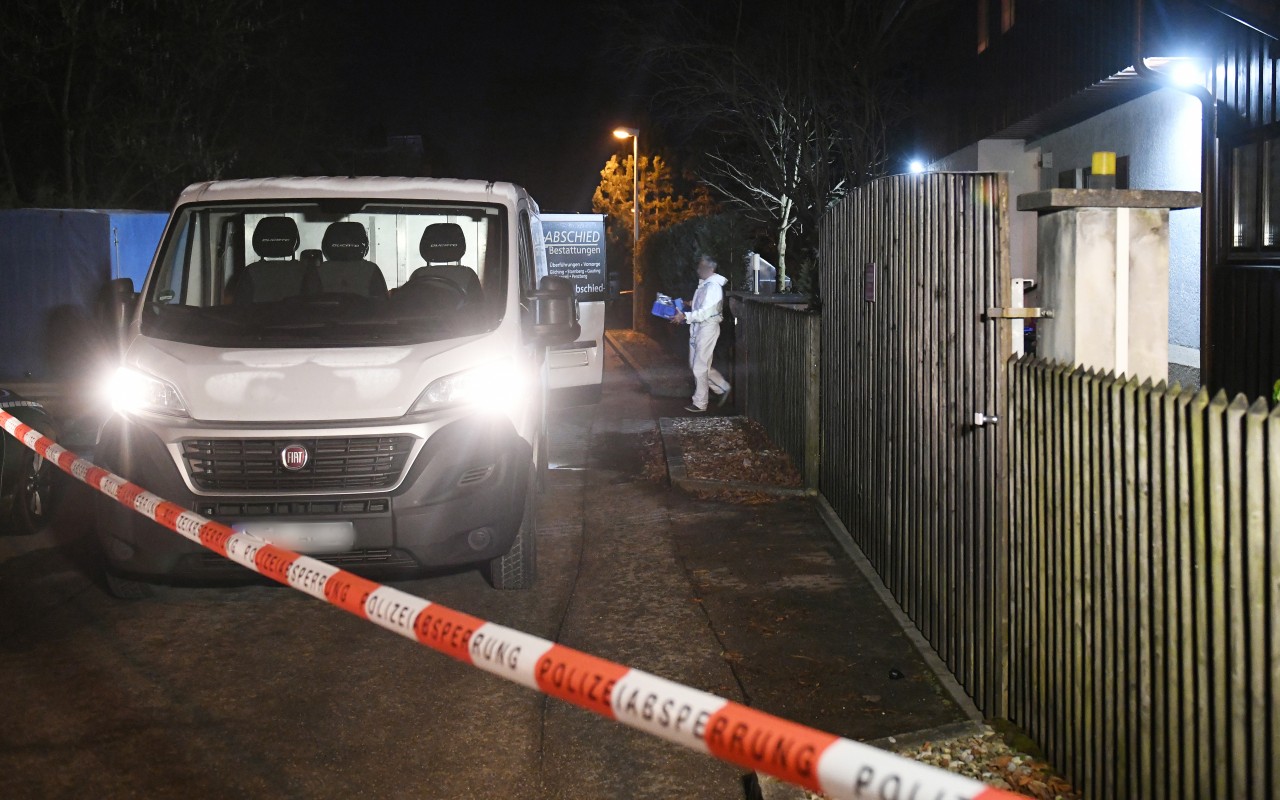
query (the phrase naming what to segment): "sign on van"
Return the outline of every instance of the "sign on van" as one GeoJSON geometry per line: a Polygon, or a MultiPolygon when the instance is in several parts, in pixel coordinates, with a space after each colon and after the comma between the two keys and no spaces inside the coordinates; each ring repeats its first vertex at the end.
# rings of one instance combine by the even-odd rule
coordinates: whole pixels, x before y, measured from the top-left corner
{"type": "Polygon", "coordinates": [[[566,278],[574,283],[576,297],[580,302],[607,300],[607,282],[604,216],[596,214],[546,214],[541,216],[544,242],[549,274],[566,278]]]}

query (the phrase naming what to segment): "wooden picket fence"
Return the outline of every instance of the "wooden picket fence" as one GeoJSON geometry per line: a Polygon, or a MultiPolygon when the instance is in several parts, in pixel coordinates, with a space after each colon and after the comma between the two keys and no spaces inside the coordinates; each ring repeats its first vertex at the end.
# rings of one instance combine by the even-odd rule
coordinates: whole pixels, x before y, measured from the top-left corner
{"type": "Polygon", "coordinates": [[[1010,662],[1009,717],[1028,730],[1089,797],[1280,798],[1280,406],[1272,410],[1265,401],[1167,388],[1042,362],[1012,361],[1009,372],[1010,476],[1010,662]]]}
{"type": "Polygon", "coordinates": [[[761,423],[774,441],[790,454],[808,489],[817,488],[821,439],[819,396],[820,367],[819,362],[819,317],[804,304],[786,304],[744,295],[735,298],[736,333],[734,383],[739,407],[746,416],[761,423]]]}

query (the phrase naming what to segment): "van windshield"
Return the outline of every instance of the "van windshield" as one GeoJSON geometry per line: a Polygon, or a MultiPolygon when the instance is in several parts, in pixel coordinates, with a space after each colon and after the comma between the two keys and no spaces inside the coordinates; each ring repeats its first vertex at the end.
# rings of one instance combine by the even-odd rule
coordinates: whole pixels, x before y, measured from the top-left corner
{"type": "Polygon", "coordinates": [[[147,286],[142,315],[142,332],[151,337],[211,346],[258,347],[367,346],[420,343],[482,333],[499,325],[506,302],[505,209],[495,204],[394,203],[345,199],[332,200],[193,205],[183,207],[168,231],[155,272],[147,286]]]}

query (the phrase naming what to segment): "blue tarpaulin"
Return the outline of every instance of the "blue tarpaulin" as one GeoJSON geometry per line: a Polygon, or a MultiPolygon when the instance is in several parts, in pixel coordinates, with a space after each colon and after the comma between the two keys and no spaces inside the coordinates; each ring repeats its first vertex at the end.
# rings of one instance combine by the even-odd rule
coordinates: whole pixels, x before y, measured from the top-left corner
{"type": "Polygon", "coordinates": [[[52,380],[73,377],[101,355],[102,344],[95,322],[95,304],[106,283],[117,276],[130,278],[140,287],[152,260],[168,215],[164,213],[127,211],[21,209],[0,211],[0,379],[52,380]]]}

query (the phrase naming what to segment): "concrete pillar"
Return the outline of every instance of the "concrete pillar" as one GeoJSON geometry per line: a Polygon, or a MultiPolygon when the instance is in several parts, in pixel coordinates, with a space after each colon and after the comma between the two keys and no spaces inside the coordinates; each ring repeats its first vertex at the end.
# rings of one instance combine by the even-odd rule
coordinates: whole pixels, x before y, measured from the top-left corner
{"type": "Polygon", "coordinates": [[[1018,196],[1018,210],[1038,212],[1037,258],[1040,308],[1052,311],[1053,317],[1039,320],[1037,327],[1037,356],[1156,382],[1168,379],[1169,277],[1169,210],[1200,206],[1199,192],[1139,190],[1053,189],[1018,196]]]}

